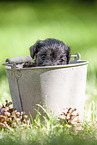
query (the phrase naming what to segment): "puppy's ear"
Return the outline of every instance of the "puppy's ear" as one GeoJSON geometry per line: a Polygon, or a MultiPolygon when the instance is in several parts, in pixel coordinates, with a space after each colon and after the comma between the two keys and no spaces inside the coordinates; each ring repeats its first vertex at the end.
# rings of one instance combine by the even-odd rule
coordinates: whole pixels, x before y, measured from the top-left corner
{"type": "Polygon", "coordinates": [[[71,53],[71,49],[68,45],[66,51],[67,63],[68,65],[70,62],[71,53]]]}
{"type": "Polygon", "coordinates": [[[34,59],[34,57],[40,49],[41,47],[42,45],[43,47],[43,41],[37,41],[34,45],[30,47],[30,54],[33,59],[34,59]]]}

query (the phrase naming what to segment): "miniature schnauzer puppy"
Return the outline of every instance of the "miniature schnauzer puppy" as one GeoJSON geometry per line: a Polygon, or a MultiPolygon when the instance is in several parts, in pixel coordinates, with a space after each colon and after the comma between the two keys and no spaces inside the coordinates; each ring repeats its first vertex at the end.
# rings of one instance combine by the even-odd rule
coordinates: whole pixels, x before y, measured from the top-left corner
{"type": "Polygon", "coordinates": [[[69,46],[66,45],[61,41],[54,39],[47,39],[43,41],[37,41],[34,45],[30,47],[30,54],[33,59],[35,59],[35,63],[29,62],[31,63],[26,63],[25,62],[24,67],[39,66],[46,66],[61,65],[69,64],[71,55],[71,51],[69,46]]]}

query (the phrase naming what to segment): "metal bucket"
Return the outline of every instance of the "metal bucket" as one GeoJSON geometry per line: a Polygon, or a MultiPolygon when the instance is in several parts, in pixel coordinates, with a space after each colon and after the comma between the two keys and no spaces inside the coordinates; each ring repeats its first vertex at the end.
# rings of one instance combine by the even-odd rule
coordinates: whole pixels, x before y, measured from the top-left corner
{"type": "Polygon", "coordinates": [[[66,65],[49,66],[39,67],[35,67],[23,68],[22,65],[15,65],[15,63],[7,63],[8,66],[5,67],[9,83],[10,92],[12,97],[13,105],[18,111],[24,111],[28,114],[31,113],[34,119],[36,115],[36,111],[33,109],[37,109],[37,108],[36,104],[40,103],[46,107],[46,106],[51,108],[55,115],[62,113],[64,107],[76,107],[79,113],[80,114],[79,119],[83,120],[84,108],[85,92],[86,84],[87,66],[88,62],[86,61],[79,60],[75,59],[75,60],[70,62],[70,64],[66,65]]]}

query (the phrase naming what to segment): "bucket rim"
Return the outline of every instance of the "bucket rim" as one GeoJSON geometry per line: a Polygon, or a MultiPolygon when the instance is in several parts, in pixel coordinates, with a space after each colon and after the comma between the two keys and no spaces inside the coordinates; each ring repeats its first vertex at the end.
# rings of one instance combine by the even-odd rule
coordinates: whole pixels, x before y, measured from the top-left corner
{"type": "MultiPolygon", "coordinates": [[[[41,66],[33,67],[29,67],[25,68],[21,67],[21,64],[18,68],[16,65],[16,70],[29,70],[42,69],[51,69],[49,68],[54,69],[63,68],[67,68],[79,66],[86,65],[88,64],[88,61],[84,60],[80,60],[78,61],[74,62],[76,61],[71,61],[70,64],[64,65],[48,66],[41,66]]],[[[12,70],[12,67],[10,66],[6,66],[5,69],[10,70],[12,70]]]]}

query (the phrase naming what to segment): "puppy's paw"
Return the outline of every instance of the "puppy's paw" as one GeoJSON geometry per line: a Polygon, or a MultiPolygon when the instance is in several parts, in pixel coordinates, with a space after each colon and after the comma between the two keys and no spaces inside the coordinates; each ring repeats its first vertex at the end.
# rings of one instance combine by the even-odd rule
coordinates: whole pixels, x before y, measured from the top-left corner
{"type": "Polygon", "coordinates": [[[30,62],[26,62],[25,64],[24,62],[23,68],[30,67],[35,67],[36,65],[36,63],[30,62]]]}

